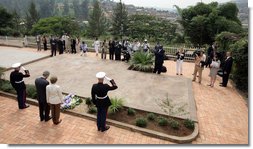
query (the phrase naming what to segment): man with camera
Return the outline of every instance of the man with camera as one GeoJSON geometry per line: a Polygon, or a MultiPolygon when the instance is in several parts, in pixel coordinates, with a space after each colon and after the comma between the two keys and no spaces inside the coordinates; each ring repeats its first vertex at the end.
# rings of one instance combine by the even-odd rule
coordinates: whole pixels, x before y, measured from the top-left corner
{"type": "Polygon", "coordinates": [[[202,72],[204,68],[206,59],[206,57],[203,51],[201,49],[199,53],[198,51],[195,55],[196,56],[195,61],[194,73],[193,74],[194,76],[192,81],[195,81],[196,79],[197,73],[198,71],[199,79],[199,84],[201,84],[202,78],[202,72]]]}
{"type": "Polygon", "coordinates": [[[15,71],[11,72],[10,77],[10,82],[14,89],[16,90],[17,94],[18,105],[19,109],[24,109],[29,107],[30,106],[26,104],[26,86],[24,82],[23,78],[28,77],[30,77],[29,71],[27,70],[23,67],[22,66],[21,68],[21,63],[16,63],[12,65],[12,67],[14,70],[15,71]],[[20,70],[22,68],[25,72],[25,74],[21,73],[20,70]]]}

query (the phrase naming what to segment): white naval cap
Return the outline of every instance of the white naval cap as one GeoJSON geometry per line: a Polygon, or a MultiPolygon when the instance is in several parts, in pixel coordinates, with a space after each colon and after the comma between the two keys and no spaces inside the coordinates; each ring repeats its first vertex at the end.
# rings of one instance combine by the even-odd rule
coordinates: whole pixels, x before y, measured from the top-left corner
{"type": "Polygon", "coordinates": [[[104,72],[98,72],[96,75],[97,78],[100,79],[104,78],[106,75],[106,73],[104,72]]]}
{"type": "Polygon", "coordinates": [[[15,63],[14,65],[13,63],[11,67],[15,69],[16,68],[20,67],[21,65],[21,63],[15,63]]]}

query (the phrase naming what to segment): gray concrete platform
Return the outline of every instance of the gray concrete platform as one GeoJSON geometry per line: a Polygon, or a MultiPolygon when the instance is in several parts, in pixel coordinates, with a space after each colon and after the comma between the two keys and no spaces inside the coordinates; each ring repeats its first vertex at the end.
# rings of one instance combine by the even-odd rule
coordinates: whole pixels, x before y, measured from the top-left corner
{"type": "Polygon", "coordinates": [[[44,57],[48,56],[48,53],[40,52],[42,53],[31,52],[33,51],[22,50],[22,48],[6,47],[0,46],[0,67],[9,68],[10,68],[13,63],[14,62],[27,63],[34,60],[43,58],[44,57]]]}
{"type": "MultiPolygon", "coordinates": [[[[58,78],[57,84],[61,86],[64,92],[72,93],[86,97],[90,97],[92,84],[98,82],[94,75],[99,71],[103,71],[107,73],[108,77],[113,78],[119,87],[116,91],[109,92],[109,97],[118,97],[124,99],[124,105],[135,108],[158,113],[167,114],[159,105],[160,102],[168,96],[174,104],[181,105],[186,105],[184,109],[188,113],[184,115],[175,115],[176,117],[189,118],[197,121],[196,108],[192,88],[191,80],[183,77],[169,76],[166,74],[159,75],[128,70],[127,69],[129,65],[124,62],[119,62],[107,60],[102,60],[94,55],[93,53],[88,53],[88,56],[84,57],[77,55],[66,54],[42,60],[25,66],[31,72],[31,77],[24,80],[28,84],[34,84],[34,80],[41,75],[44,70],[49,70],[52,75],[56,75],[58,78]]],[[[19,58],[28,57],[27,55],[17,54],[19,58]]],[[[10,70],[5,75],[7,80],[9,78],[10,70]]],[[[11,63],[16,62],[13,59],[11,63]]],[[[40,53],[32,53],[35,55],[40,53]]]]}

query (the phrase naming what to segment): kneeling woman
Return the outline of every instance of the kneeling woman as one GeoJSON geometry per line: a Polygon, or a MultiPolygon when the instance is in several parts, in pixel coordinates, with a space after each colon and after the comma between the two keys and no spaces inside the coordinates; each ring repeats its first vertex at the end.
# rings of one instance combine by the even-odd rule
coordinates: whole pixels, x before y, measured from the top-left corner
{"type": "Polygon", "coordinates": [[[63,99],[62,92],[60,86],[56,85],[57,79],[57,77],[56,76],[52,76],[50,79],[50,83],[52,83],[46,87],[46,93],[47,99],[47,103],[50,104],[52,119],[54,124],[56,125],[62,122],[61,118],[59,121],[60,115],[60,106],[62,102],[63,104],[63,99]]]}

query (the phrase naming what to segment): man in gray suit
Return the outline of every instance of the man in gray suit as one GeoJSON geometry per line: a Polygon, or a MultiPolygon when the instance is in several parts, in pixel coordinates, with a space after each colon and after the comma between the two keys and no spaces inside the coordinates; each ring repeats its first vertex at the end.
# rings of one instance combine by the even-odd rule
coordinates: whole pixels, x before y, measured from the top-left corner
{"type": "Polygon", "coordinates": [[[38,78],[35,80],[35,84],[37,92],[37,99],[39,104],[39,108],[40,120],[43,121],[45,120],[46,122],[50,120],[52,118],[49,115],[50,111],[50,107],[47,102],[46,99],[46,86],[50,84],[49,83],[46,79],[48,78],[50,74],[49,71],[44,71],[43,74],[43,76],[38,78]]]}

